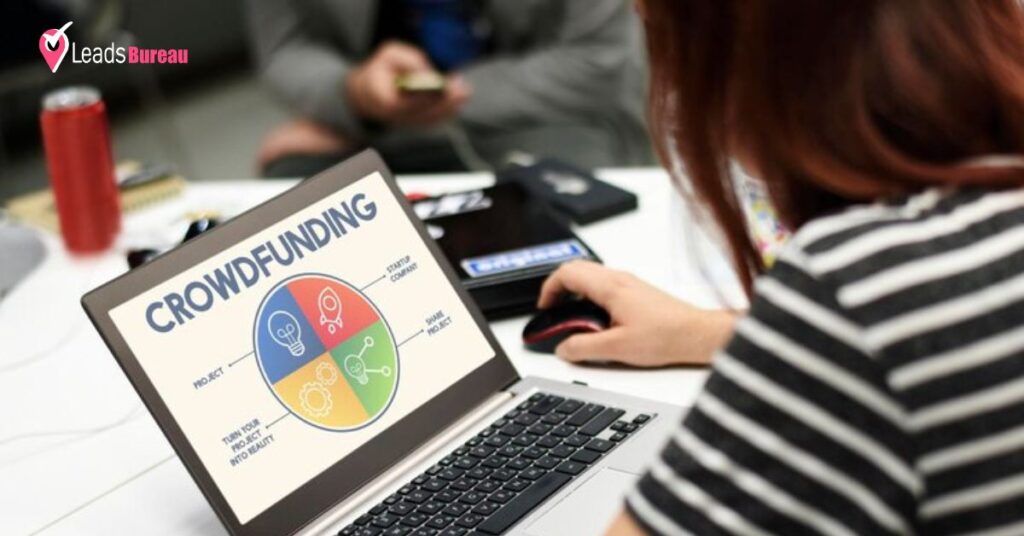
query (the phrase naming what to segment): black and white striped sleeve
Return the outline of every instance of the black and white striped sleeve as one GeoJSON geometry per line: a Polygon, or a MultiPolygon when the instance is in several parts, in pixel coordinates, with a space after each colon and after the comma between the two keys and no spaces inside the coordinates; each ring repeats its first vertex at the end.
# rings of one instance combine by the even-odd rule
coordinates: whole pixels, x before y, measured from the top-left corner
{"type": "Polygon", "coordinates": [[[904,410],[887,387],[884,372],[864,348],[860,327],[850,320],[836,300],[835,290],[809,273],[803,255],[795,247],[785,253],[768,275],[759,280],[749,315],[738,322],[734,338],[716,358],[711,375],[697,402],[627,499],[628,511],[651,533],[672,535],[757,534],[903,534],[913,532],[917,499],[923,486],[914,468],[914,443],[905,429],[904,410]]]}

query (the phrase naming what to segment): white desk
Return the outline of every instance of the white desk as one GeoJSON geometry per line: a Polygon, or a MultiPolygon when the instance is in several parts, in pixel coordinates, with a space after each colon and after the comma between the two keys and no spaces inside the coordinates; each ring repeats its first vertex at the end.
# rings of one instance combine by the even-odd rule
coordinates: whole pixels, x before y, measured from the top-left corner
{"type": "MultiPolygon", "coordinates": [[[[115,252],[90,259],[68,258],[56,237],[47,237],[49,256],[44,265],[0,304],[0,527],[0,534],[144,534],[223,533],[221,526],[80,309],[80,295],[125,270],[124,251],[131,245],[151,244],[155,238],[179,239],[187,210],[216,210],[231,216],[289,187],[293,182],[233,181],[192,185],[182,197],[125,217],[125,232],[115,252]]],[[[706,306],[722,306],[722,298],[713,289],[729,289],[723,298],[741,303],[736,283],[722,257],[694,226],[663,172],[655,170],[608,170],[601,177],[639,194],[640,210],[576,230],[610,266],[625,269],[689,301],[706,306]]],[[[689,404],[707,375],[702,369],[668,369],[653,371],[572,366],[548,355],[531,354],[523,349],[518,339],[526,317],[492,323],[492,329],[521,374],[582,381],[597,387],[646,396],[676,404],[689,404]]],[[[493,181],[488,175],[404,177],[400,182],[406,191],[436,193],[484,186],[493,181]]]]}

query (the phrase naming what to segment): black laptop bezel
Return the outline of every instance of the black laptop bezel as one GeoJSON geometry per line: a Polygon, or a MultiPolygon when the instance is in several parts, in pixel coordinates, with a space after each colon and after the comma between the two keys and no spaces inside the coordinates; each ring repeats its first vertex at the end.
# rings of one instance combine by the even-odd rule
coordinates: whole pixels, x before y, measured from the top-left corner
{"type": "Polygon", "coordinates": [[[344,500],[443,429],[438,423],[451,423],[520,378],[498,343],[479,309],[459,282],[458,276],[409,205],[384,162],[375,151],[367,150],[236,217],[197,238],[90,292],[82,298],[82,304],[94,325],[213,509],[231,534],[242,536],[294,533],[344,500]],[[377,172],[381,175],[452,286],[493,349],[494,356],[462,379],[246,523],[241,524],[110,317],[111,310],[218,253],[252,236],[321,199],[377,172]]]}

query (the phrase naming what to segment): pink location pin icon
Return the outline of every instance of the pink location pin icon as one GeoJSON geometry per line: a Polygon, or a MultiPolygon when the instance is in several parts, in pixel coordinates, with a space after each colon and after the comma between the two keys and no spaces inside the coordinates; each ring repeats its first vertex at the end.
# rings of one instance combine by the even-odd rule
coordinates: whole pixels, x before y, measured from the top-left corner
{"type": "Polygon", "coordinates": [[[51,29],[44,32],[41,36],[39,42],[39,49],[41,53],[51,70],[54,74],[68,51],[68,39],[64,31],[73,23],[69,22],[59,29],[51,29]]]}

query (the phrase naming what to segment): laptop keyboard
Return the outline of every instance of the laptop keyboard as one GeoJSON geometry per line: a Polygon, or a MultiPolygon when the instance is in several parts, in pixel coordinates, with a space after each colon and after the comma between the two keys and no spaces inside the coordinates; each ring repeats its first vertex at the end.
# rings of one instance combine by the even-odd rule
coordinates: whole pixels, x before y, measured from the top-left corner
{"type": "Polygon", "coordinates": [[[485,429],[339,532],[337,536],[463,536],[471,534],[500,535],[564,486],[584,472],[651,419],[650,415],[640,414],[629,420],[623,420],[624,410],[538,392],[485,429]]]}

